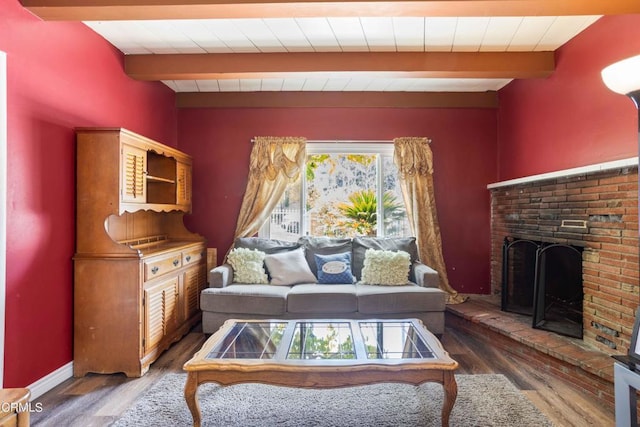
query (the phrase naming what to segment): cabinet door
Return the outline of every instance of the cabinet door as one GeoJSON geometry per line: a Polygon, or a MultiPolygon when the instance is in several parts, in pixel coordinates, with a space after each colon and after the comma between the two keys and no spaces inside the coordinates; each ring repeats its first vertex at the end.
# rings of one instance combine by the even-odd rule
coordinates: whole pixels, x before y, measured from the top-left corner
{"type": "Polygon", "coordinates": [[[122,144],[122,179],[121,198],[122,202],[137,203],[146,203],[146,161],[147,151],[136,147],[122,144]]]}
{"type": "Polygon", "coordinates": [[[201,263],[200,264],[187,269],[184,273],[184,306],[185,320],[187,320],[199,312],[199,305],[200,293],[204,288],[206,284],[206,266],[201,263]]]}
{"type": "Polygon", "coordinates": [[[177,316],[178,282],[178,277],[174,277],[145,288],[144,293],[144,303],[145,337],[144,352],[146,353],[158,345],[165,336],[176,328],[178,319],[177,316]]]}
{"type": "Polygon", "coordinates": [[[190,211],[191,199],[191,193],[192,169],[190,164],[182,163],[177,161],[176,168],[177,182],[176,197],[178,205],[188,205],[190,211]]]}
{"type": "Polygon", "coordinates": [[[179,284],[178,277],[175,277],[167,286],[164,291],[164,310],[165,320],[164,324],[165,326],[164,333],[167,335],[177,329],[179,318],[178,312],[179,284]]]}

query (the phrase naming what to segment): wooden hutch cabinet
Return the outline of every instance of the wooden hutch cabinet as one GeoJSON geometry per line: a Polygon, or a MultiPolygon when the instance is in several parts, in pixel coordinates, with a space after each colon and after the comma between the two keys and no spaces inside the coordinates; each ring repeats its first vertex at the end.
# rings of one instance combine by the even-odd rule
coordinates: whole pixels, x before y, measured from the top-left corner
{"type": "Polygon", "coordinates": [[[191,211],[191,158],[184,153],[121,128],[77,128],[77,173],[76,252],[74,261],[74,376],[84,376],[87,372],[102,373],[124,372],[128,377],[139,377],[147,371],[151,363],[174,342],[178,340],[200,321],[199,300],[200,291],[206,286],[206,246],[203,237],[186,230],[182,217],[191,211]]]}

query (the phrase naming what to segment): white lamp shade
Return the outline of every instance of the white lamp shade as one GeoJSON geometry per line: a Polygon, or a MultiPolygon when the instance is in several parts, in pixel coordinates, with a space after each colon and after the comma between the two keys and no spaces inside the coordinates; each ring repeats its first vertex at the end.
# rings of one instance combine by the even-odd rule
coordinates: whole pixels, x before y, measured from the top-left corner
{"type": "Polygon", "coordinates": [[[620,94],[626,95],[632,92],[640,90],[640,55],[631,57],[610,65],[603,69],[601,73],[603,81],[610,90],[620,94]]]}

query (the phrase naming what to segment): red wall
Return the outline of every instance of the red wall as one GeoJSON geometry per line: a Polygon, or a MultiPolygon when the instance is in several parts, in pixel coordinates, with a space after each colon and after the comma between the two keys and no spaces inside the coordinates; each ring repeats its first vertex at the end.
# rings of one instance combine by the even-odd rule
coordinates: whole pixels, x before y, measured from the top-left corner
{"type": "Polygon", "coordinates": [[[75,241],[75,174],[75,148],[74,126],[121,126],[174,146],[177,142],[175,94],[160,83],[145,83],[133,81],[123,74],[123,55],[81,23],[43,22],[21,7],[17,0],[0,0],[0,50],[7,53],[8,81],[8,163],[7,224],[6,321],[4,380],[5,387],[26,386],[72,361],[73,313],[72,308],[73,294],[72,263],[75,241]]]}
{"type": "Polygon", "coordinates": [[[556,52],[557,69],[549,78],[513,82],[499,92],[498,131],[498,177],[503,180],[637,156],[638,148],[638,123],[637,112],[630,98],[609,91],[601,80],[600,72],[605,66],[627,57],[640,54],[640,15],[603,17],[556,52]]]}
{"type": "Polygon", "coordinates": [[[194,157],[193,214],[186,221],[189,228],[203,234],[208,240],[209,246],[218,248],[219,262],[232,242],[237,216],[246,184],[252,136],[303,136],[310,140],[386,140],[401,136],[426,136],[432,139],[432,149],[434,153],[434,176],[445,258],[452,286],[461,292],[474,293],[487,293],[490,289],[489,277],[490,251],[489,218],[489,196],[485,185],[496,180],[496,111],[492,109],[369,109],[301,108],[297,109],[181,109],[178,115],[180,148],[194,157]]]}

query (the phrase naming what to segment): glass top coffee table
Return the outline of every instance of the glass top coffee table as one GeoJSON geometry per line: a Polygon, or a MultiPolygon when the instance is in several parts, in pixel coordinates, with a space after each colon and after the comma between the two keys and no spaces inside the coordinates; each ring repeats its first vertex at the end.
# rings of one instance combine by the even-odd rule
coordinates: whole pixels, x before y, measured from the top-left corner
{"type": "Polygon", "coordinates": [[[185,389],[185,398],[196,426],[201,426],[201,414],[196,394],[199,384],[210,382],[226,385],[253,382],[292,387],[315,388],[331,388],[387,382],[398,382],[418,385],[428,381],[443,384],[445,396],[442,410],[442,426],[448,426],[449,418],[457,396],[457,385],[453,374],[459,363],[449,357],[438,339],[418,319],[378,320],[345,320],[341,319],[321,320],[232,320],[227,321],[183,367],[188,374],[185,389]]]}

